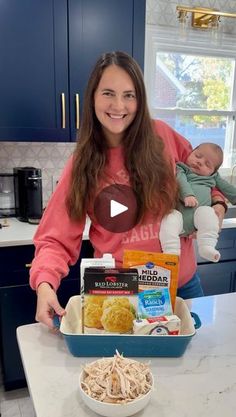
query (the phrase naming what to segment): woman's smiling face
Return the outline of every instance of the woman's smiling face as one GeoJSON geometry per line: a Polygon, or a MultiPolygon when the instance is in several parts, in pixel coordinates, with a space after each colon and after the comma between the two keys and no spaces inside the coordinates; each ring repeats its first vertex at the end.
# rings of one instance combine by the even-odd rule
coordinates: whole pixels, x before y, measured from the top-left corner
{"type": "Polygon", "coordinates": [[[137,102],[134,84],[127,72],[118,66],[114,65],[111,65],[105,69],[95,92],[94,99],[95,113],[97,118],[101,124],[109,145],[112,147],[118,146],[122,141],[126,130],[134,119],[137,111],[137,102]]]}

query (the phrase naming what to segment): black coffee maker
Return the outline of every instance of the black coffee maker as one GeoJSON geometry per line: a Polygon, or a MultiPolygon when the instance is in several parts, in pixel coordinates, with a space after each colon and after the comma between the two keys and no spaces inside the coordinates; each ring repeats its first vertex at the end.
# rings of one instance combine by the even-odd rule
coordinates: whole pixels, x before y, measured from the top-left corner
{"type": "Polygon", "coordinates": [[[42,216],[42,178],[41,169],[36,168],[32,167],[17,167],[13,169],[14,175],[14,188],[15,194],[16,216],[20,221],[29,222],[29,223],[38,224],[42,216]]]}

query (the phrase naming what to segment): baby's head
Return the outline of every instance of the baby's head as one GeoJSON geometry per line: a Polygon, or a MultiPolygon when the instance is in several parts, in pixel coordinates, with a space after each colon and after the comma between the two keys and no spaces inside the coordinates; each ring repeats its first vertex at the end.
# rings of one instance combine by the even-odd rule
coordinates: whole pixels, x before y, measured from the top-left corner
{"type": "Polygon", "coordinates": [[[216,144],[212,143],[203,143],[194,149],[189,155],[186,161],[186,163],[193,172],[201,176],[209,176],[216,172],[222,164],[223,160],[223,152],[220,146],[216,144]]]}

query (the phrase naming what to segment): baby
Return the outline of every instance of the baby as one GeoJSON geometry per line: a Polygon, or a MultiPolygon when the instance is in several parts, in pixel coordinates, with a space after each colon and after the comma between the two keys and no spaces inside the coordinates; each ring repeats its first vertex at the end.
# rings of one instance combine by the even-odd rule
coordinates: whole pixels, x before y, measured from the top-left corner
{"type": "Polygon", "coordinates": [[[236,204],[236,188],[221,178],[217,171],[223,162],[223,151],[218,145],[211,143],[203,143],[194,149],[187,158],[186,163],[177,163],[177,179],[180,189],[180,200],[177,209],[179,210],[174,210],[168,215],[163,218],[160,229],[160,240],[163,252],[180,255],[180,236],[187,236],[197,231],[196,235],[199,255],[208,260],[214,262],[218,262],[220,258],[220,254],[216,248],[219,230],[219,223],[218,218],[214,210],[211,206],[211,189],[217,187],[232,204],[236,204]]]}

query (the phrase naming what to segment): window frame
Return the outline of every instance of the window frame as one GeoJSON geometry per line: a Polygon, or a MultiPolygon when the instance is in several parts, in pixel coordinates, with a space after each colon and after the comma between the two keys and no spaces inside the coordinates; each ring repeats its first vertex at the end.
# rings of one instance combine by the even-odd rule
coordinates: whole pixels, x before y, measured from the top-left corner
{"type": "MultiPolygon", "coordinates": [[[[221,33],[220,38],[217,42],[210,38],[209,32],[205,31],[198,31],[189,29],[183,36],[176,28],[162,28],[152,25],[146,25],[145,44],[145,54],[144,77],[146,87],[148,103],[150,112],[153,118],[157,118],[160,110],[162,114],[189,115],[193,115],[198,114],[211,116],[225,116],[229,118],[230,140],[226,140],[225,151],[231,154],[236,148],[236,129],[235,125],[236,117],[236,44],[235,39],[225,34],[221,33]],[[154,107],[151,100],[155,77],[156,57],[156,52],[164,52],[162,53],[175,52],[185,54],[197,55],[224,58],[229,58],[235,60],[235,67],[234,78],[232,88],[232,109],[227,111],[194,109],[172,108],[168,108],[154,107]]],[[[230,167],[220,169],[221,173],[226,177],[230,177],[233,167],[231,155],[230,163],[230,167]]]]}

